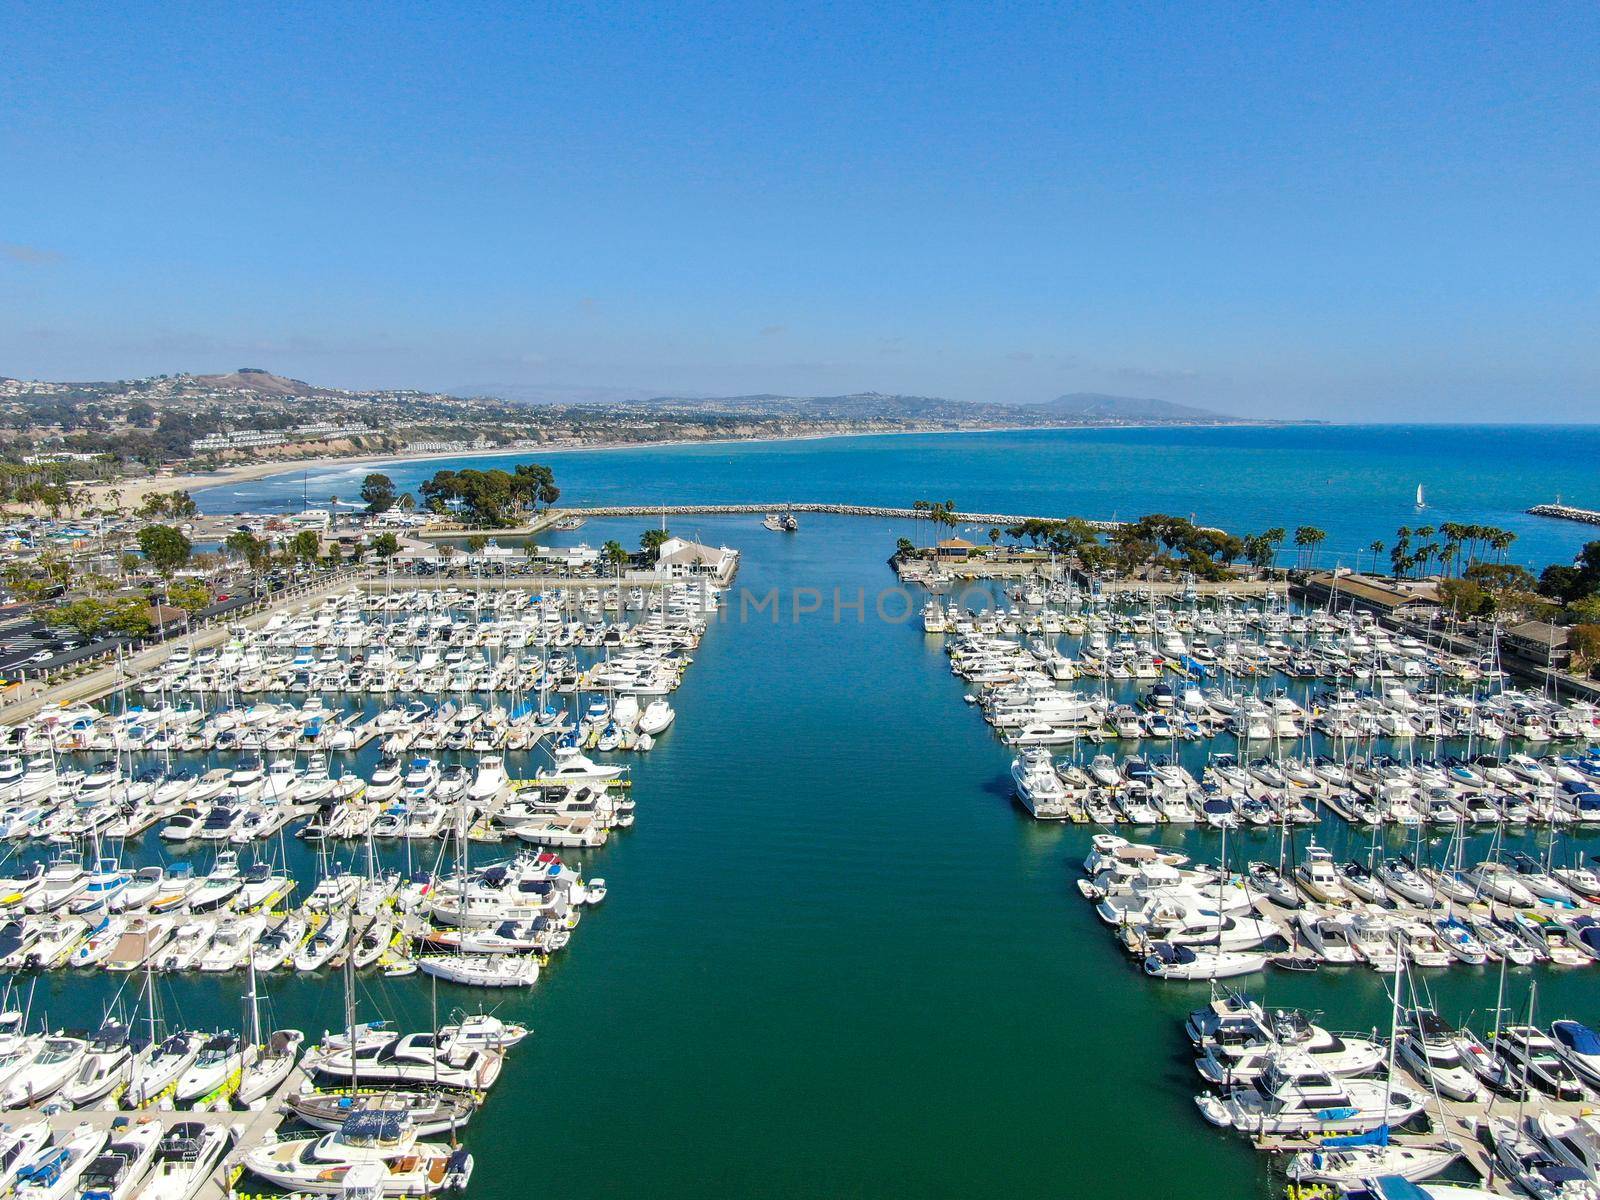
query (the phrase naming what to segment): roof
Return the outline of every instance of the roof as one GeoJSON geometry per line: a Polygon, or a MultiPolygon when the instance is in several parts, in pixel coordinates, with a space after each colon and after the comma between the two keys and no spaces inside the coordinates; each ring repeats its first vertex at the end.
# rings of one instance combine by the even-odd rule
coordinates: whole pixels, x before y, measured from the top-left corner
{"type": "Polygon", "coordinates": [[[1507,629],[1506,635],[1530,642],[1560,648],[1567,645],[1569,632],[1567,627],[1554,625],[1548,622],[1538,621],[1529,621],[1507,629]]]}
{"type": "Polygon", "coordinates": [[[937,548],[962,549],[970,550],[976,548],[976,544],[959,537],[945,539],[937,542],[937,548]]]}

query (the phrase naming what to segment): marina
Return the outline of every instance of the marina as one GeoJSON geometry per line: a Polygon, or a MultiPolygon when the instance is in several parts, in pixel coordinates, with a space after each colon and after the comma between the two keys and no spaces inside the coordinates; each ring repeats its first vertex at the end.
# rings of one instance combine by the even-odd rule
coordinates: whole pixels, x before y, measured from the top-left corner
{"type": "Polygon", "coordinates": [[[100,704],[54,702],[4,728],[11,756],[0,758],[0,827],[11,844],[0,885],[0,970],[29,991],[0,1034],[0,1109],[30,1140],[18,1151],[80,1170],[137,1143],[115,1175],[123,1195],[180,1200],[265,1187],[300,1193],[409,1197],[465,1187],[473,1162],[455,1137],[501,1070],[501,1056],[528,1031],[464,1012],[432,1034],[402,1036],[388,1020],[357,1023],[355,987],[369,977],[394,987],[441,986],[484,996],[528,991],[572,940],[584,911],[607,898],[607,881],[563,860],[559,851],[594,853],[636,820],[629,769],[587,756],[648,752],[676,721],[670,702],[719,603],[720,587],[695,581],[626,589],[528,583],[519,588],[401,588],[328,589],[231,628],[211,646],[182,639],[116,680],[100,704]],[[347,998],[345,1033],[261,1032],[259,992],[301,975],[335,988],[342,972],[347,998]],[[185,978],[247,980],[254,1034],[197,1031],[157,1020],[158,979],[181,1014],[185,978]],[[25,1033],[39,981],[58,973],[119,981],[92,1036],[50,1026],[25,1033]],[[180,1195],[162,1163],[167,1140],[189,1163],[180,1195]],[[191,1083],[183,1065],[216,1061],[202,1081],[191,1083]]]}
{"type": "MultiPolygon", "coordinates": [[[[495,1096],[464,1131],[477,1160],[469,1194],[491,1196],[517,1137],[515,1111],[540,1093],[538,1077],[555,1070],[613,1089],[638,1088],[642,1070],[682,1083],[689,1054],[713,1089],[678,1116],[683,1088],[643,1088],[653,1134],[641,1147],[605,1144],[611,1195],[653,1185],[665,1137],[688,1138],[686,1122],[738,1132],[720,1153],[738,1181],[795,1196],[815,1194],[815,1177],[774,1171],[780,1113],[750,1091],[745,1063],[812,1102],[808,1124],[834,1145],[840,1177],[878,1175],[887,1144],[896,1169],[937,1191],[924,1138],[964,1136],[924,1105],[913,1128],[902,1120],[904,1080],[920,1080],[930,1094],[960,1083],[944,1066],[894,1049],[912,1041],[961,1055],[939,1014],[915,1009],[907,978],[938,975],[955,1003],[1013,1015],[1018,1033],[991,1036],[990,1055],[1011,1065],[1002,1134],[1052,1146],[1056,1170],[1115,1145],[1179,1188],[1192,1176],[1258,1178],[1260,1195],[1282,1190],[1282,1172],[1255,1169],[1255,1150],[1232,1135],[1211,1136],[1165,1061],[1131,1054],[1111,1107],[1122,1127],[1062,1130],[1050,1117],[1062,1086],[1095,1086],[1072,1031],[1084,1023],[1135,1043],[1203,1000],[1208,983],[1153,982],[1089,907],[1061,896],[1098,834],[1112,831],[1216,864],[1221,833],[1204,820],[1133,825],[1109,791],[1075,820],[1035,821],[1013,803],[1010,769],[1020,752],[960,701],[985,686],[947,672],[954,631],[904,644],[905,631],[870,623],[789,620],[741,620],[674,654],[695,659],[666,700],[678,717],[648,752],[600,749],[591,722],[577,752],[627,771],[610,795],[644,802],[644,820],[606,830],[605,845],[530,845],[611,888],[562,950],[545,953],[535,985],[487,989],[406,969],[429,955],[460,959],[452,939],[400,942],[393,961],[356,969],[364,1013],[393,1013],[406,1029],[429,1029],[433,987],[444,1011],[497,1003],[537,1030],[509,1057],[495,1096]],[[964,970],[947,973],[950,924],[906,919],[934,902],[935,886],[909,864],[955,845],[1006,867],[1002,929],[963,939],[964,970]],[[832,946],[830,970],[901,999],[892,1040],[857,987],[836,993],[799,966],[814,957],[814,849],[796,861],[793,846],[824,847],[839,899],[865,923],[858,939],[832,946]],[[874,1113],[848,1122],[827,1115],[826,1087],[776,1047],[806,1045],[841,1070],[874,1113]],[[896,1082],[846,1066],[812,1031],[821,1018],[860,1055],[890,1054],[896,1082]],[[884,786],[895,776],[918,781],[890,807],[837,789],[840,773],[884,786]],[[713,919],[681,867],[714,862],[723,903],[713,919]],[[1133,1135],[1152,1114],[1198,1133],[1171,1146],[1133,1135]],[[703,1011],[719,1013],[726,1049],[710,1060],[697,1054],[703,1011]],[[731,762],[722,734],[730,711],[757,752],[731,762]],[[1073,1013],[1071,1024],[1039,1028],[1040,1007],[1073,1013]],[[884,712],[915,714],[916,732],[883,726],[884,712]],[[694,995],[696,1014],[659,1004],[660,994],[694,995]],[[874,691],[861,693],[854,664],[871,662],[874,691]],[[805,1004],[772,1006],[776,981],[805,1004]],[[948,770],[929,779],[927,738],[948,770]],[[1008,979],[1015,994],[996,997],[991,980],[1008,979]]],[[[644,647],[591,645],[596,627],[639,619],[627,580],[614,595],[604,582],[393,578],[341,586],[294,606],[272,632],[215,632],[176,664],[140,662],[62,721],[19,720],[8,755],[22,762],[57,754],[71,771],[119,760],[124,787],[142,770],[232,770],[288,760],[295,786],[373,789],[386,756],[406,772],[418,757],[464,768],[469,789],[481,758],[504,758],[508,807],[552,766],[549,752],[595,699],[619,701],[586,671],[644,647]],[[562,596],[542,646],[522,606],[540,590],[562,596]],[[473,592],[476,645],[453,629],[468,613],[446,595],[473,592]],[[541,732],[536,714],[558,705],[568,713],[560,733],[541,732]],[[581,665],[576,674],[532,665],[566,657],[581,665]],[[417,640],[443,614],[453,631],[417,640]]],[[[1577,716],[1501,679],[1490,665],[1422,637],[1423,653],[1341,611],[1332,624],[1288,601],[1167,584],[1107,596],[1099,611],[1106,652],[1083,654],[1098,610],[1079,595],[1080,635],[1045,580],[1043,606],[997,595],[992,626],[971,633],[1022,647],[1052,636],[1041,616],[1056,609],[1057,691],[1089,701],[1075,738],[1051,748],[1056,761],[1085,771],[1103,753],[1123,783],[1131,760],[1177,759],[1203,798],[1209,762],[1230,752],[1245,774],[1262,757],[1316,764],[1341,691],[1358,693],[1339,761],[1348,769],[1527,751],[1536,759],[1584,757],[1583,742],[1464,741],[1444,732],[1446,719],[1577,716]],[[1385,692],[1398,686],[1440,712],[1438,730],[1418,713],[1409,740],[1383,730],[1385,692]],[[1165,738],[1150,691],[1164,684],[1176,702],[1192,686],[1205,706],[1165,738]],[[1295,705],[1265,741],[1250,738],[1251,697],[1269,706],[1280,688],[1295,705]],[[1161,648],[1175,631],[1193,664],[1161,648]],[[1472,696],[1472,711],[1430,700],[1472,696]],[[1222,632],[1199,632],[1206,609],[1222,632]]],[[[467,806],[468,830],[424,813],[415,837],[360,834],[358,812],[385,804],[347,799],[324,815],[302,813],[273,835],[223,842],[244,861],[279,858],[299,884],[274,920],[301,916],[330,856],[336,877],[376,861],[379,877],[455,873],[457,847],[468,847],[469,872],[513,858],[525,843],[487,811],[467,806]]],[[[815,512],[792,539],[762,531],[763,512],[693,517],[695,538],[741,546],[740,586],[879,588],[892,581],[882,548],[912,522],[815,512]]],[[[1340,1028],[1387,1022],[1381,972],[1323,967],[1309,973],[1274,969],[1237,982],[1273,1002],[1337,1011],[1340,1028]]],[[[1375,828],[1336,814],[1330,788],[1295,829],[1301,858],[1311,834],[1343,861],[1366,861],[1375,830],[1388,858],[1414,849],[1418,832],[1438,862],[1455,827],[1429,818],[1410,824],[1395,795],[1375,828]]],[[[324,1030],[337,969],[309,958],[265,975],[279,1027],[324,1030]]],[[[57,1010],[92,1029],[126,973],[66,968],[20,973],[57,1010]]],[[[177,968],[154,973],[170,998],[235,1028],[244,972],[177,968]]],[[[1267,788],[1242,784],[1232,805],[1231,870],[1278,860],[1279,824],[1254,824],[1267,788]]],[[[1457,1020],[1493,1001],[1493,965],[1429,972],[1440,1008],[1457,1020]]],[[[1584,1019],[1584,967],[1510,966],[1541,975],[1541,1006],[1584,1019]]],[[[142,835],[150,866],[188,860],[208,875],[218,842],[168,843],[159,821],[142,835]]],[[[1532,818],[1504,826],[1513,840],[1561,837],[1561,863],[1588,837],[1580,823],[1532,818]]],[[[635,519],[593,515],[579,529],[548,532],[553,542],[635,540],[635,519]]],[[[1041,1163],[1023,1156],[998,1170],[1000,1183],[1033,1192],[1041,1163]]],[[[1463,863],[1477,863],[1501,822],[1471,822],[1463,863]]],[[[45,867],[64,846],[49,832],[14,844],[45,867]]],[[[401,889],[389,911],[395,936],[409,927],[401,889]]],[[[236,1192],[266,1190],[259,1178],[240,1176],[236,1192]]]]}

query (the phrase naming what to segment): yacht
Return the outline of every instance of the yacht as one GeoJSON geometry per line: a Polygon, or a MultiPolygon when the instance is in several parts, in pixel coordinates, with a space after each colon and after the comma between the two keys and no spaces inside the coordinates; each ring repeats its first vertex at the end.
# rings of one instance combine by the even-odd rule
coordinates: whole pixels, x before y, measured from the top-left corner
{"type": "Polygon", "coordinates": [[[1293,877],[1302,890],[1314,900],[1336,905],[1347,905],[1351,898],[1335,866],[1331,852],[1313,842],[1308,845],[1305,860],[1294,867],[1293,877]]]}
{"type": "Polygon", "coordinates": [[[1198,1107],[1209,1122],[1251,1134],[1304,1134],[1319,1136],[1365,1132],[1385,1125],[1400,1126],[1422,1111],[1427,1097],[1381,1080],[1357,1080],[1334,1077],[1284,1055],[1272,1063],[1260,1076],[1246,1084],[1236,1084],[1220,1095],[1208,1093],[1196,1098],[1198,1107]]]}
{"type": "MultiPolygon", "coordinates": [[[[358,1042],[353,1073],[362,1084],[428,1085],[473,1091],[488,1089],[498,1078],[504,1058],[498,1049],[479,1047],[431,1033],[400,1034],[382,1030],[370,1039],[358,1042]]],[[[315,1048],[304,1057],[305,1068],[336,1083],[349,1081],[352,1076],[351,1053],[346,1045],[315,1048]]]]}
{"type": "Polygon", "coordinates": [[[81,1175],[77,1193],[85,1200],[128,1200],[149,1170],[162,1134],[161,1122],[153,1118],[144,1118],[130,1127],[119,1128],[115,1123],[110,1134],[110,1140],[81,1175]]]}
{"type": "Polygon", "coordinates": [[[291,1192],[327,1195],[374,1194],[384,1197],[426,1196],[444,1190],[465,1188],[472,1171],[472,1158],[466,1151],[441,1144],[418,1142],[407,1111],[396,1109],[363,1110],[348,1118],[340,1130],[316,1138],[270,1143],[247,1152],[244,1167],[266,1182],[291,1192]]]}
{"type": "Polygon", "coordinates": [[[191,1200],[209,1178],[234,1139],[234,1130],[222,1126],[180,1121],[168,1129],[158,1145],[149,1179],[135,1200],[191,1200]]]}
{"type": "Polygon", "coordinates": [[[223,1086],[234,1073],[241,1071],[246,1064],[246,1056],[238,1035],[224,1031],[212,1037],[203,1044],[195,1058],[178,1078],[173,1098],[180,1104],[200,1101],[223,1086]]]}
{"type": "Polygon", "coordinates": [[[1557,1051],[1570,1067],[1592,1088],[1600,1091],[1600,1035],[1588,1026],[1573,1020],[1557,1020],[1552,1024],[1550,1034],[1557,1051]]]}
{"type": "Polygon", "coordinates": [[[76,1194],[78,1182],[106,1141],[107,1132],[85,1122],[79,1125],[59,1141],[43,1150],[17,1173],[13,1195],[20,1200],[54,1200],[76,1194]]]}
{"type": "Polygon", "coordinates": [[[192,1064],[203,1042],[199,1034],[180,1031],[146,1047],[137,1054],[131,1068],[128,1086],[123,1096],[124,1105],[134,1108],[142,1108],[152,1103],[176,1081],[192,1064]]]}
{"type": "Polygon", "coordinates": [[[1397,1055],[1418,1078],[1428,1083],[1444,1097],[1469,1103],[1480,1098],[1482,1090],[1477,1074],[1463,1058],[1459,1042],[1459,1031],[1445,1021],[1432,1009],[1418,1007],[1409,1014],[1406,1028],[1402,1030],[1396,1049],[1397,1055]]]}
{"type": "Polygon", "coordinates": [[[1536,1027],[1529,1025],[1510,1025],[1501,1030],[1494,1043],[1495,1051],[1508,1065],[1512,1073],[1543,1093],[1564,1100],[1582,1100],[1585,1094],[1581,1081],[1559,1052],[1557,1044],[1536,1027]]]}

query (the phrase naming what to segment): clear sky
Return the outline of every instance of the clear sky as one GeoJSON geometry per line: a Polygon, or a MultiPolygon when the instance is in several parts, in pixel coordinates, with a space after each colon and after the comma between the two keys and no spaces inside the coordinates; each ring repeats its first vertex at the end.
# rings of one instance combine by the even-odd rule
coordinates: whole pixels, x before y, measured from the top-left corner
{"type": "Polygon", "coordinates": [[[1362,419],[1600,419],[1600,7],[1592,4],[982,5],[188,5],[7,5],[0,15],[0,375],[75,379],[255,366],[342,386],[521,385],[560,394],[900,391],[1006,402],[1090,389],[1210,404],[1239,413],[1362,419]]]}

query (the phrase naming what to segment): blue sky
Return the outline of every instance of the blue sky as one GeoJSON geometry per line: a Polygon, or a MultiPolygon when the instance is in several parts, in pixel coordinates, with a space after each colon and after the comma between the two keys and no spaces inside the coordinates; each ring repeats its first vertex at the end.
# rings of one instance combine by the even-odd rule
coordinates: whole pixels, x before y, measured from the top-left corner
{"type": "Polygon", "coordinates": [[[1204,403],[1241,413],[1342,418],[1600,420],[1600,71],[1600,7],[1579,5],[964,5],[382,6],[8,5],[0,19],[8,76],[0,139],[0,375],[74,379],[255,365],[329,384],[438,387],[513,384],[565,394],[899,391],[1005,402],[1092,389],[1204,403]]]}

